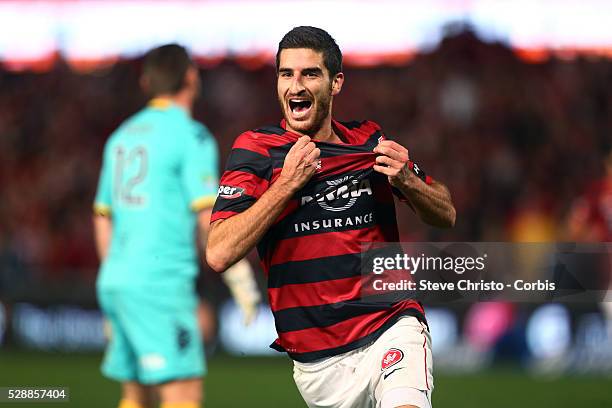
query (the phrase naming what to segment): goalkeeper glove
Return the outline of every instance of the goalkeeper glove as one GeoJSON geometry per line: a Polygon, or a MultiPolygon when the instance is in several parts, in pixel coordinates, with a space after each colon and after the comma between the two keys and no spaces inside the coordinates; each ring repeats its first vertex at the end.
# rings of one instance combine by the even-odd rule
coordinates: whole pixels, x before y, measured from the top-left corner
{"type": "Polygon", "coordinates": [[[261,300],[261,296],[254,278],[252,269],[249,263],[246,259],[242,259],[222,273],[222,277],[225,283],[229,288],[232,295],[242,312],[243,316],[243,321],[246,327],[253,321],[257,314],[259,304],[261,300]]]}

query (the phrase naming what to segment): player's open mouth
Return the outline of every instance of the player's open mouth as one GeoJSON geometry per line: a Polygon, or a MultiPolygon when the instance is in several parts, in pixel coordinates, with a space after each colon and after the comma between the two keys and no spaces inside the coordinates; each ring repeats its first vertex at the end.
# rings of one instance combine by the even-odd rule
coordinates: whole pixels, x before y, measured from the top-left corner
{"type": "Polygon", "coordinates": [[[295,117],[299,117],[303,116],[311,109],[312,105],[312,101],[308,100],[292,98],[293,99],[289,99],[289,107],[291,111],[295,117]]]}

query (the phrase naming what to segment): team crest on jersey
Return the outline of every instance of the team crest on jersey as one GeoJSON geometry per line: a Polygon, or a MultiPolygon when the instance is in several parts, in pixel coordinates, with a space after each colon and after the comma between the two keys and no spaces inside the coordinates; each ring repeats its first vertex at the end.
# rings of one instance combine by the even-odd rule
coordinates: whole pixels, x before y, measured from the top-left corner
{"type": "Polygon", "coordinates": [[[218,192],[218,196],[225,199],[234,199],[240,197],[244,192],[244,188],[238,187],[221,185],[219,188],[218,192]]]}
{"type": "Polygon", "coordinates": [[[396,364],[402,360],[404,356],[403,352],[400,350],[395,348],[391,348],[384,354],[381,363],[381,370],[384,370],[396,364]]]}

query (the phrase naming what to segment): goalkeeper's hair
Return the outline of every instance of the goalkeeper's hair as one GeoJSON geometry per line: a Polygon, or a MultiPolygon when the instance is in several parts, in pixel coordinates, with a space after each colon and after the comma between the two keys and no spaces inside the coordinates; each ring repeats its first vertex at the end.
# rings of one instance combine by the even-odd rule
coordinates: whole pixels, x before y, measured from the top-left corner
{"type": "Polygon", "coordinates": [[[173,43],[161,46],[153,49],[147,53],[144,59],[142,74],[147,83],[147,92],[150,96],[154,96],[162,94],[175,94],[183,88],[187,70],[193,63],[186,49],[182,46],[173,43]]]}
{"type": "Polygon", "coordinates": [[[331,79],[338,73],[342,71],[342,54],[340,48],[330,34],[319,28],[308,26],[300,26],[294,28],[285,35],[279,43],[278,50],[276,56],[276,68],[278,73],[280,58],[280,54],[283,49],[290,49],[303,48],[310,49],[323,54],[323,61],[325,66],[329,72],[331,79]]]}

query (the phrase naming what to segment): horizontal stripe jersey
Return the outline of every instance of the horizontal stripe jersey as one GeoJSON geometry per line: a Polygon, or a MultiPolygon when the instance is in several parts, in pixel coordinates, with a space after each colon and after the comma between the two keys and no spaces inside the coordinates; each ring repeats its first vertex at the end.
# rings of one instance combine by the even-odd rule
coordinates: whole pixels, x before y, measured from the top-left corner
{"type": "MultiPolygon", "coordinates": [[[[423,307],[412,299],[375,298],[364,296],[361,290],[361,252],[363,244],[374,242],[395,242],[399,240],[393,196],[394,192],[385,175],[373,171],[376,154],[372,151],[385,136],[377,124],[370,121],[344,123],[332,121],[333,128],[345,143],[341,144],[314,141],[321,152],[315,175],[290,201],[288,205],[257,245],[258,252],[264,272],[267,276],[269,301],[275,320],[278,338],[270,347],[287,353],[296,361],[307,362],[349,351],[375,340],[402,315],[413,315],[425,322],[423,307]]],[[[284,120],[280,126],[270,126],[241,134],[235,141],[222,178],[211,222],[231,217],[248,209],[279,177],[287,153],[301,135],[286,130],[284,120]]],[[[429,177],[422,177],[430,183],[429,177]]]]}

